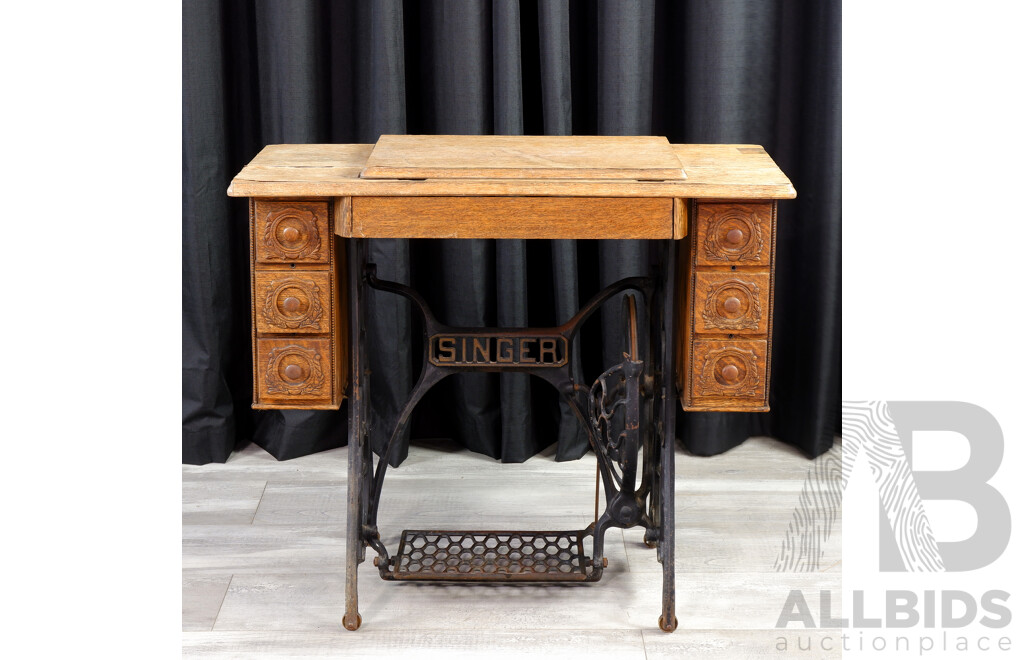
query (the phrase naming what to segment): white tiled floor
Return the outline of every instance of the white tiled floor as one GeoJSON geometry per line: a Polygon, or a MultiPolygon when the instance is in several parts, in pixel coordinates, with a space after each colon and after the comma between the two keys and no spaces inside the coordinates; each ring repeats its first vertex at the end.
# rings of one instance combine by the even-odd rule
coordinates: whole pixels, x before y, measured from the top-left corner
{"type": "MultiPolygon", "coordinates": [[[[438,585],[382,582],[369,561],[360,566],[361,630],[349,633],[341,627],[344,602],[346,448],[280,463],[255,445],[235,454],[225,465],[183,466],[183,650],[188,658],[400,657],[487,658],[496,657],[677,658],[810,657],[796,648],[797,630],[789,629],[790,653],[777,652],[775,623],[791,589],[841,589],[841,531],[838,522],[822,551],[817,572],[779,573],[773,568],[811,462],[794,449],[768,438],[753,438],[726,454],[705,459],[677,451],[677,604],[680,629],[669,635],[659,630],[661,575],[654,551],[642,544],[642,530],[610,530],[605,542],[609,566],[600,582],[587,585],[438,585]]],[[[380,514],[381,537],[393,551],[404,528],[580,529],[593,519],[594,457],[558,464],[549,450],[523,464],[505,464],[442,444],[414,444],[408,461],[387,476],[380,514]]],[[[812,638],[830,633],[813,630],[812,638]]]]}

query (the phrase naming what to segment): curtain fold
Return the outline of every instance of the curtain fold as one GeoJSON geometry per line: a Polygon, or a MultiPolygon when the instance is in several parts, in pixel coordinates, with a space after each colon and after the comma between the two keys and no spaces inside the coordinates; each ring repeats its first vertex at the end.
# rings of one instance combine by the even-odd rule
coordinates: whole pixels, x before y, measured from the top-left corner
{"type": "MultiPolygon", "coordinates": [[[[237,0],[183,2],[183,462],[224,461],[234,448],[253,440],[281,460],[345,444],[347,411],[251,411],[247,205],[224,194],[231,177],[267,143],[374,142],[382,133],[666,135],[672,142],[762,143],[793,181],[800,197],[780,203],[771,410],[764,414],[680,413],[678,433],[693,453],[723,452],[754,434],[771,434],[813,456],[827,450],[836,431],[840,370],[840,6],[838,2],[721,2],[526,0],[284,2],[237,0]]],[[[370,240],[369,253],[381,276],[420,288],[442,322],[457,325],[537,326],[563,323],[603,284],[647,271],[647,245],[636,241],[437,241],[370,240]]],[[[558,460],[576,459],[588,450],[586,437],[572,413],[549,386],[524,374],[458,374],[445,380],[423,400],[392,461],[402,462],[411,438],[451,437],[470,449],[504,461],[523,461],[554,441],[558,460]]],[[[403,297],[372,291],[368,295],[372,446],[384,445],[384,420],[395,417],[420,370],[419,319],[403,297]]],[[[582,360],[581,378],[592,379],[619,356],[624,320],[619,302],[610,302],[585,329],[575,350],[582,360]]]]}
{"type": "Polygon", "coordinates": [[[232,279],[218,275],[220,270],[236,266],[231,256],[230,205],[219,184],[231,175],[227,151],[226,88],[223,72],[221,37],[223,17],[220,6],[212,3],[186,2],[183,8],[183,84],[183,170],[182,194],[183,230],[182,312],[183,460],[192,463],[223,462],[235,446],[237,427],[229,378],[231,341],[235,338],[230,316],[232,279]]]}

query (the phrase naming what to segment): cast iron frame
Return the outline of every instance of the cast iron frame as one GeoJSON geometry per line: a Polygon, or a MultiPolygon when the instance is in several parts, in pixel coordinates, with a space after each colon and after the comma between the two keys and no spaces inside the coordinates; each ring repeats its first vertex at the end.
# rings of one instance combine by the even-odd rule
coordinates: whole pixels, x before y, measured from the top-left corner
{"type": "MultiPolygon", "coordinates": [[[[366,238],[349,240],[348,269],[351,372],[349,391],[349,464],[345,628],[355,631],[362,623],[358,612],[357,573],[368,546],[376,551],[375,563],[383,580],[420,579],[475,581],[564,581],[564,577],[532,569],[512,574],[495,569],[493,553],[467,553],[481,570],[411,576],[407,570],[399,571],[398,557],[390,555],[378,533],[377,518],[383,485],[393,452],[423,394],[450,374],[468,371],[531,373],[554,386],[586,431],[604,487],[605,510],[596,521],[581,531],[546,533],[593,538],[593,558],[585,557],[580,540],[578,581],[599,581],[607,561],[603,555],[604,534],[609,527],[645,526],[645,543],[656,548],[663,570],[663,603],[659,626],[668,633],[676,628],[674,565],[674,438],[676,397],[674,374],[676,247],[673,241],[649,241],[652,276],[624,278],[601,290],[567,322],[554,328],[462,328],[440,324],[421,295],[409,286],[377,278],[375,265],[366,263],[366,238]],[[423,324],[423,366],[419,377],[401,410],[383,426],[392,431],[374,469],[368,434],[368,372],[365,323],[367,286],[406,297],[420,313],[423,324]],[[572,346],[581,326],[604,304],[622,293],[629,345],[623,361],[604,372],[590,388],[577,381],[572,346]],[[431,356],[433,338],[451,335],[515,339],[564,338],[564,361],[548,364],[490,361],[483,363],[446,365],[431,356]],[[649,360],[640,355],[639,326],[647,325],[649,360]],[[635,293],[641,295],[648,316],[637,315],[635,293]]],[[[430,531],[416,534],[447,535],[542,535],[546,532],[460,532],[430,531]]]]}

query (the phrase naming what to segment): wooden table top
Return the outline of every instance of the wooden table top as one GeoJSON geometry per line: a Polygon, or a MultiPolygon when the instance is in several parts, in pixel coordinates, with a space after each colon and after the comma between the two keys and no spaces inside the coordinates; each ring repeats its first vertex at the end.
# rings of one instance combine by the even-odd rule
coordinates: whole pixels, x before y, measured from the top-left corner
{"type": "Polygon", "coordinates": [[[792,184],[761,146],[753,145],[671,145],[660,137],[532,136],[382,136],[376,145],[364,144],[312,144],[268,145],[233,179],[227,194],[236,197],[483,196],[586,197],[652,197],[720,199],[790,199],[797,196],[792,184]]]}
{"type": "Polygon", "coordinates": [[[364,178],[389,179],[479,179],[483,178],[544,179],[680,180],[686,178],[679,160],[666,138],[651,136],[514,136],[382,135],[374,147],[360,176],[364,178]]]}

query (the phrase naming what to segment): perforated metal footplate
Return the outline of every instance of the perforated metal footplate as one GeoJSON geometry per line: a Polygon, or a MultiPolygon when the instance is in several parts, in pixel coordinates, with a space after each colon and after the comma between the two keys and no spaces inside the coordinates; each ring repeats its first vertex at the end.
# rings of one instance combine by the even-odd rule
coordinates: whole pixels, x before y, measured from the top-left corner
{"type": "Polygon", "coordinates": [[[584,555],[582,531],[553,532],[495,531],[436,531],[404,530],[392,574],[392,579],[405,580],[562,582],[571,581],[587,581],[592,572],[590,559],[584,555]]]}

